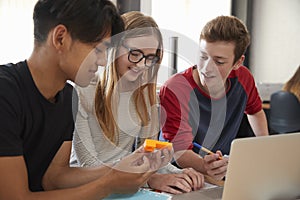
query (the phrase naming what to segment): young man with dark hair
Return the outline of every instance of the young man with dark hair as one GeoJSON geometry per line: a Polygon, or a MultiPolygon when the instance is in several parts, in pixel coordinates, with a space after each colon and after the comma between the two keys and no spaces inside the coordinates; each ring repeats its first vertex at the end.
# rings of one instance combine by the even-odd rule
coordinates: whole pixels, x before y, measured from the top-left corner
{"type": "Polygon", "coordinates": [[[170,160],[171,151],[165,149],[149,155],[145,154],[141,148],[114,165],[91,168],[77,168],[68,166],[71,150],[72,135],[74,128],[72,105],[73,88],[66,80],[70,80],[81,86],[87,86],[96,73],[99,65],[104,66],[106,62],[105,51],[113,44],[112,36],[123,31],[124,24],[114,5],[108,0],[39,0],[35,5],[33,17],[34,21],[34,50],[29,58],[19,63],[0,66],[0,104],[1,108],[0,119],[0,171],[1,175],[0,184],[0,199],[68,199],[72,200],[79,199],[100,199],[112,193],[125,193],[137,191],[159,167],[163,166],[170,160]]]}

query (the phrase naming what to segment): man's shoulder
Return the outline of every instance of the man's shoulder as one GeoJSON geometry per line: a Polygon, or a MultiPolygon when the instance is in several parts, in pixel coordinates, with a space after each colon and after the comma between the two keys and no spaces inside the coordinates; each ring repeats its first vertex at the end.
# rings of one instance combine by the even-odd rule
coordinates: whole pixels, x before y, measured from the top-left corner
{"type": "Polygon", "coordinates": [[[238,69],[234,70],[231,71],[230,76],[231,77],[252,77],[252,74],[248,68],[244,66],[240,66],[238,69]]]}
{"type": "Polygon", "coordinates": [[[16,64],[9,63],[11,64],[1,65],[0,68],[0,92],[1,98],[9,99],[9,100],[13,101],[17,101],[17,99],[21,99],[23,94],[24,94],[26,85],[26,81],[24,81],[24,69],[26,73],[26,69],[22,66],[26,66],[25,62],[21,62],[16,64]]]}
{"type": "MultiPolygon", "coordinates": [[[[1,65],[0,68],[0,105],[3,109],[4,106],[6,111],[10,110],[14,110],[15,113],[20,113],[23,102],[24,104],[25,98],[26,97],[24,94],[26,90],[25,91],[24,83],[21,78],[20,74],[19,74],[15,64],[9,64],[7,65],[1,65]]],[[[6,112],[1,113],[4,115],[5,113],[6,112]]]]}
{"type": "Polygon", "coordinates": [[[20,74],[24,73],[25,72],[24,70],[26,67],[27,66],[25,61],[21,62],[15,64],[13,63],[3,64],[5,65],[0,65],[0,78],[3,79],[8,80],[12,79],[16,79],[20,78],[20,74]]]}
{"type": "Polygon", "coordinates": [[[19,85],[18,83],[19,81],[20,75],[19,77],[18,71],[16,66],[18,65],[10,63],[9,64],[1,65],[0,66],[0,88],[2,89],[6,89],[4,88],[9,87],[11,88],[15,86],[15,87],[19,85]]]}
{"type": "Polygon", "coordinates": [[[181,98],[184,96],[188,97],[192,91],[194,91],[197,86],[197,85],[194,80],[193,75],[193,71],[195,68],[193,67],[191,67],[181,72],[174,75],[166,81],[164,85],[161,87],[160,92],[160,97],[164,96],[165,95],[169,95],[170,92],[177,96],[181,98]]]}

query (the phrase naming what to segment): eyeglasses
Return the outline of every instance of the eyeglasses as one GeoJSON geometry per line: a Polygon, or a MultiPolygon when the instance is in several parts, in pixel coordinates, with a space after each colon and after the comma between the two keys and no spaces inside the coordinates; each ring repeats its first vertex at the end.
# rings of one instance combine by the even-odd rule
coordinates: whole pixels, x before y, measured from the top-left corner
{"type": "Polygon", "coordinates": [[[138,63],[144,58],[145,58],[144,65],[149,68],[155,66],[153,65],[157,64],[160,59],[160,57],[154,54],[144,55],[144,53],[139,49],[132,49],[123,44],[122,46],[123,46],[129,51],[128,54],[128,61],[132,63],[138,63]]]}

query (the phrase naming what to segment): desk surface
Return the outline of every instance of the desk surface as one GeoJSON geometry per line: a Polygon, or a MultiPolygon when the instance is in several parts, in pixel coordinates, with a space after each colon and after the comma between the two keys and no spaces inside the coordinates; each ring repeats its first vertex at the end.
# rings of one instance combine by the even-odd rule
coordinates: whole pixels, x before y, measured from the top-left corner
{"type": "Polygon", "coordinates": [[[210,177],[206,175],[205,176],[205,182],[209,183],[210,184],[215,185],[215,187],[202,189],[202,190],[195,191],[178,195],[174,195],[172,198],[172,200],[181,200],[185,199],[190,200],[200,200],[198,199],[205,200],[216,200],[220,199],[221,200],[223,191],[224,182],[223,180],[217,181],[210,177]]]}
{"type": "Polygon", "coordinates": [[[178,195],[174,195],[172,198],[172,200],[221,200],[222,197],[223,187],[214,187],[216,188],[212,188],[203,190],[195,191],[188,193],[186,193],[178,195]]]}

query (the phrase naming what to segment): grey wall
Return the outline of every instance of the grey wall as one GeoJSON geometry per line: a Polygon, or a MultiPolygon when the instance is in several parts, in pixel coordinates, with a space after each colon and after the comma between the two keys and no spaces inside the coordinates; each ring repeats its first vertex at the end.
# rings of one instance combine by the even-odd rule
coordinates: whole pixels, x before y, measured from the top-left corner
{"type": "MultiPolygon", "coordinates": [[[[251,0],[231,0],[231,14],[238,17],[240,19],[245,23],[247,27],[251,35],[252,33],[251,29],[252,27],[252,23],[253,5],[253,1],[251,0]]],[[[244,65],[249,68],[251,68],[249,62],[251,55],[250,48],[248,48],[245,54],[245,56],[244,65]]]]}
{"type": "Polygon", "coordinates": [[[131,11],[138,11],[142,10],[139,8],[141,7],[140,4],[140,0],[117,0],[116,3],[117,6],[121,14],[131,11]]]}
{"type": "Polygon", "coordinates": [[[286,82],[293,74],[300,63],[300,0],[253,0],[252,30],[252,41],[251,45],[250,68],[257,82],[278,83],[286,82]]]}

